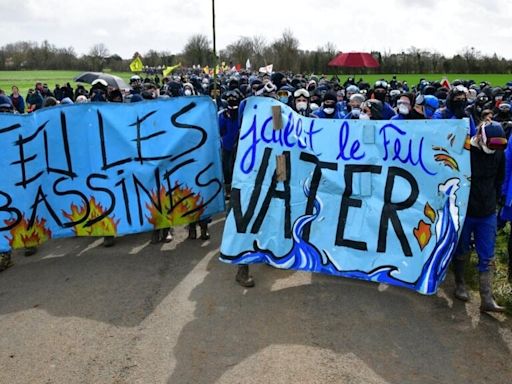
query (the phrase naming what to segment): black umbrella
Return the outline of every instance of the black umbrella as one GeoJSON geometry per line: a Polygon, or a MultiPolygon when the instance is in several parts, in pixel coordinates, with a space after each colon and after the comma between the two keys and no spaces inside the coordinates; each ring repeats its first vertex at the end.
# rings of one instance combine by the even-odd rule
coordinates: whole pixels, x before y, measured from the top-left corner
{"type": "Polygon", "coordinates": [[[114,88],[119,89],[126,89],[130,88],[123,79],[117,76],[112,75],[107,73],[95,72],[85,72],[74,78],[74,82],[87,83],[91,84],[94,80],[98,79],[102,79],[106,81],[108,85],[114,88]]]}

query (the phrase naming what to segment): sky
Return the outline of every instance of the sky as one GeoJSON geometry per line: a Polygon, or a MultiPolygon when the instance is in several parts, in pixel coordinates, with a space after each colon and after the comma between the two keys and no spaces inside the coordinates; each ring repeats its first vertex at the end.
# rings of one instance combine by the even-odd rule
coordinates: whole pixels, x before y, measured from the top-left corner
{"type": "MultiPolygon", "coordinates": [[[[316,0],[267,1],[263,0],[216,0],[217,49],[221,49],[242,36],[262,36],[269,43],[280,37],[284,30],[290,30],[299,41],[300,49],[313,50],[331,41],[338,51],[371,51],[402,52],[413,46],[451,56],[471,47],[483,53],[512,59],[512,7],[509,0],[316,0]]],[[[0,45],[18,41],[48,41],[58,47],[73,47],[78,54],[87,53],[96,43],[104,43],[110,52],[130,59],[136,50],[143,54],[151,49],[179,53],[191,35],[201,33],[212,39],[212,0],[26,0],[20,1],[0,0],[3,32],[0,45]]]]}

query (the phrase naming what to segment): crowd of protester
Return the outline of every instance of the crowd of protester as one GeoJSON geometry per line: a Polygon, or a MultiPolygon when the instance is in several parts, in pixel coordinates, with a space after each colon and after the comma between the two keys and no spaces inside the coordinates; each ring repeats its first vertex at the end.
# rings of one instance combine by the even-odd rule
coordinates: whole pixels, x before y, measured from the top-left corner
{"type": "MultiPolygon", "coordinates": [[[[470,297],[464,282],[464,271],[472,246],[476,249],[479,260],[481,311],[504,311],[492,297],[492,274],[497,226],[512,220],[512,145],[506,145],[512,129],[512,81],[501,87],[484,82],[464,81],[445,82],[421,80],[412,86],[394,77],[388,81],[383,79],[372,84],[349,77],[343,82],[336,77],[331,78],[278,72],[270,74],[236,73],[222,74],[215,78],[198,70],[184,70],[179,74],[160,79],[157,75],[145,78],[135,75],[130,78],[130,90],[111,88],[104,79],[95,80],[89,90],[80,84],[75,89],[68,83],[64,86],[56,85],[53,90],[39,81],[24,98],[14,85],[9,96],[0,90],[0,112],[28,113],[59,104],[95,102],[134,102],[183,96],[208,95],[216,102],[219,112],[223,168],[227,195],[229,197],[233,163],[241,120],[239,114],[245,98],[252,96],[271,97],[290,107],[303,116],[314,118],[376,120],[460,119],[468,117],[470,127],[472,180],[467,215],[453,262],[456,282],[455,297],[466,302],[470,297]],[[498,206],[503,207],[497,215],[498,206]]],[[[235,278],[242,286],[249,287],[255,285],[247,265],[241,265],[235,278]]],[[[209,239],[208,220],[189,225],[189,239],[197,239],[196,226],[201,227],[200,239],[209,239]]],[[[172,241],[172,228],[153,232],[152,242],[172,241]]],[[[509,257],[509,281],[512,282],[512,257],[509,257]]],[[[113,246],[113,238],[106,237],[105,246],[113,246]]],[[[512,234],[508,244],[509,255],[512,255],[512,234]]],[[[8,265],[9,261],[2,260],[0,270],[8,265]]],[[[27,249],[25,254],[32,254],[35,249],[27,249]]],[[[5,252],[5,260],[11,254],[5,252]]]]}

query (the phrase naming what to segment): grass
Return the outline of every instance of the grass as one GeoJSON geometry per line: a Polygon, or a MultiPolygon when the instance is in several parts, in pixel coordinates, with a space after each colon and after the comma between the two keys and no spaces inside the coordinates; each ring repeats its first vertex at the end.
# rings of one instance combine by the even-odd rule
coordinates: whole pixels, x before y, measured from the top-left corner
{"type": "MultiPolygon", "coordinates": [[[[494,86],[504,86],[507,82],[512,81],[512,74],[396,74],[398,81],[406,81],[410,86],[418,84],[421,78],[424,78],[430,81],[439,81],[446,77],[451,82],[458,79],[461,80],[473,80],[477,83],[484,81],[490,82],[494,86]]],[[[366,81],[372,84],[381,79],[384,79],[388,81],[392,79],[393,74],[382,74],[360,75],[353,75],[349,74],[337,74],[338,78],[343,82],[350,76],[352,76],[357,80],[361,77],[366,81]]]]}
{"type": "MultiPolygon", "coordinates": [[[[47,84],[52,92],[56,84],[64,85],[69,81],[73,88],[76,88],[77,83],[72,80],[84,71],[65,71],[43,70],[38,70],[36,71],[0,71],[0,89],[3,89],[7,94],[11,94],[11,86],[16,85],[20,90],[20,94],[25,97],[29,88],[34,88],[36,82],[40,81],[47,84]]],[[[120,77],[127,81],[127,83],[132,73],[128,72],[109,72],[112,74],[120,77]]]]}

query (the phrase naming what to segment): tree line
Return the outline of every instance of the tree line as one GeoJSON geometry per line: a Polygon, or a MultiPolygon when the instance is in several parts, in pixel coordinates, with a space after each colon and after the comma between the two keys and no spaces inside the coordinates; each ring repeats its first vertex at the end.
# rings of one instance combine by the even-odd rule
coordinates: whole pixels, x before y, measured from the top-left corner
{"type": "MultiPolygon", "coordinates": [[[[313,50],[301,50],[298,40],[289,29],[278,38],[270,42],[261,36],[241,37],[219,51],[216,58],[213,53],[211,42],[206,35],[197,34],[190,37],[183,48],[182,52],[157,51],[152,49],[141,55],[144,64],[153,67],[164,65],[170,66],[181,62],[183,66],[199,65],[211,67],[224,61],[227,65],[241,64],[243,68],[248,58],[253,69],[270,64],[274,64],[274,70],[291,71],[295,73],[338,73],[340,69],[328,67],[328,63],[337,53],[336,46],[330,42],[313,50]]],[[[132,58],[123,59],[120,55],[110,52],[103,43],[96,44],[86,54],[78,55],[73,47],[59,48],[45,40],[41,43],[26,41],[11,43],[0,47],[0,70],[70,70],[101,71],[107,68],[113,71],[127,71],[132,60],[139,53],[135,52],[132,58]]],[[[381,63],[378,69],[350,69],[353,74],[376,73],[399,73],[403,74],[434,73],[512,73],[512,60],[500,57],[495,52],[492,56],[483,54],[473,47],[466,47],[452,57],[448,57],[437,52],[431,52],[414,47],[401,52],[370,52],[381,63]]]]}

